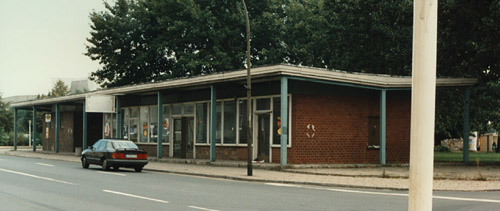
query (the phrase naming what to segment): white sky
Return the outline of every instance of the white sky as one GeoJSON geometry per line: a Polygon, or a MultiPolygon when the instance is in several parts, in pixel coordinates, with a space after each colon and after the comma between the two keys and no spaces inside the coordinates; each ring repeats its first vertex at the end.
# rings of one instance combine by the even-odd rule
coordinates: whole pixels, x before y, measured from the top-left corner
{"type": "Polygon", "coordinates": [[[90,22],[89,15],[93,10],[100,11],[104,10],[103,0],[0,0],[0,91],[2,98],[17,95],[26,95],[47,94],[52,87],[55,78],[85,78],[98,68],[99,64],[83,54],[85,50],[86,38],[90,37],[90,22]]]}

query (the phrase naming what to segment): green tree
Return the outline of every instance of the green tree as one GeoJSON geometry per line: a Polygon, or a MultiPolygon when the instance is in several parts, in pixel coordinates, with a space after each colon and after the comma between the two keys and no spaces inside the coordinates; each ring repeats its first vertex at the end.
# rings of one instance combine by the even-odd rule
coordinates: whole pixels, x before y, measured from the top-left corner
{"type": "MultiPolygon", "coordinates": [[[[147,0],[141,1],[119,0],[113,5],[105,3],[107,11],[91,13],[92,29],[86,54],[93,60],[99,61],[103,68],[92,73],[91,78],[104,87],[109,87],[147,82],[178,77],[183,77],[244,68],[245,54],[245,22],[239,1],[193,0],[180,1],[174,0],[161,1],[147,0]]],[[[280,63],[284,60],[282,44],[279,38],[281,22],[276,18],[281,14],[280,1],[272,0],[260,1],[254,0],[248,2],[252,31],[252,63],[257,65],[261,64],[280,63]]]]}
{"type": "Polygon", "coordinates": [[[49,94],[50,97],[56,97],[68,95],[70,92],[69,88],[63,81],[59,80],[57,80],[57,81],[52,89],[49,94]]]}

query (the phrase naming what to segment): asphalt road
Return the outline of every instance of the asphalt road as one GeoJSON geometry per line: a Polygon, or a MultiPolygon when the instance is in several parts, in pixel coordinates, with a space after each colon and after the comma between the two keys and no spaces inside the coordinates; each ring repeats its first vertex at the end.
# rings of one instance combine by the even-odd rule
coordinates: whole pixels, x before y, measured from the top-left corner
{"type": "MultiPolygon", "coordinates": [[[[83,169],[79,163],[4,156],[0,156],[0,210],[158,210],[202,210],[207,211],[256,210],[407,210],[408,202],[407,192],[399,191],[336,188],[243,182],[214,179],[145,171],[137,173],[130,169],[120,169],[120,171],[103,171],[97,166],[93,166],[89,169],[83,169]]],[[[433,204],[435,210],[469,211],[474,210],[500,210],[500,192],[435,192],[433,204]]]]}

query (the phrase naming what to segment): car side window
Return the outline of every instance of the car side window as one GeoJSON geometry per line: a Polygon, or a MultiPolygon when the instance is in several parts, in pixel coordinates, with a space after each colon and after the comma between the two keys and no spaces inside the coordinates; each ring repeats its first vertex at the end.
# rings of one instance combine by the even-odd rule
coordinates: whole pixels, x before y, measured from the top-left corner
{"type": "Polygon", "coordinates": [[[113,150],[114,148],[112,142],[107,142],[107,146],[106,149],[109,150],[113,150]]]}
{"type": "Polygon", "coordinates": [[[99,146],[102,142],[103,141],[99,141],[97,142],[92,146],[94,149],[98,149],[99,146]]]}
{"type": "Polygon", "coordinates": [[[99,150],[105,149],[107,145],[107,141],[101,141],[100,145],[96,148],[99,149],[101,149],[99,150]]]}

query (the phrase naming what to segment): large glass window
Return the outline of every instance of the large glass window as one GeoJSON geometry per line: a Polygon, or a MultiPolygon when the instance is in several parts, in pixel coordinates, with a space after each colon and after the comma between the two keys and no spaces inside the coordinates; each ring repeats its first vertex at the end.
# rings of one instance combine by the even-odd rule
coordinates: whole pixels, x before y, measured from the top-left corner
{"type": "Polygon", "coordinates": [[[184,104],[184,115],[190,115],[194,114],[194,104],[184,104]]]}
{"type": "Polygon", "coordinates": [[[103,116],[103,129],[104,127],[103,134],[103,138],[112,138],[113,133],[112,132],[113,125],[112,124],[112,115],[109,113],[104,113],[103,116]]]}
{"type": "Polygon", "coordinates": [[[261,99],[256,99],[256,110],[269,110],[271,109],[270,104],[270,98],[259,98],[261,99]]]}
{"type": "MultiPolygon", "coordinates": [[[[272,130],[273,138],[273,144],[276,145],[280,145],[281,143],[281,101],[280,103],[281,98],[279,97],[274,97],[273,100],[273,132],[272,130]]],[[[288,118],[288,129],[290,124],[289,125],[290,120],[288,118]]],[[[289,143],[289,138],[288,138],[287,143],[288,145],[289,143]]],[[[288,137],[291,135],[289,134],[288,134],[288,137]]]]}
{"type": "Polygon", "coordinates": [[[247,143],[248,143],[247,134],[248,128],[248,124],[247,105],[247,101],[245,100],[238,100],[239,112],[239,142],[240,144],[247,143]]]}
{"type": "Polygon", "coordinates": [[[224,143],[231,144],[236,144],[236,101],[225,101],[224,104],[224,143]]]}
{"type": "Polygon", "coordinates": [[[149,120],[150,138],[150,142],[155,143],[157,142],[158,132],[158,106],[149,106],[149,120]]]}
{"type": "Polygon", "coordinates": [[[172,110],[172,115],[181,115],[182,113],[182,104],[175,104],[171,107],[173,107],[172,110]]]}
{"type": "Polygon", "coordinates": [[[163,127],[162,142],[165,143],[169,143],[170,137],[170,114],[171,109],[170,105],[165,105],[163,108],[163,127]]]}
{"type": "Polygon", "coordinates": [[[129,134],[130,138],[129,140],[136,142],[138,141],[138,134],[140,133],[139,126],[139,108],[137,107],[133,107],[131,108],[130,109],[130,117],[129,134]]]}
{"type": "Polygon", "coordinates": [[[222,113],[222,106],[221,102],[217,102],[216,105],[216,117],[217,115],[216,124],[216,143],[221,143],[222,137],[221,129],[222,125],[222,117],[221,119],[222,113]]]}
{"type": "Polygon", "coordinates": [[[208,103],[197,103],[196,106],[196,143],[207,143],[207,115],[208,103]]]}
{"type": "Polygon", "coordinates": [[[128,140],[128,130],[129,126],[130,112],[128,108],[124,108],[126,109],[122,109],[121,115],[122,115],[121,121],[122,128],[121,133],[122,131],[121,137],[128,140]]]}
{"type": "Polygon", "coordinates": [[[140,137],[140,142],[148,142],[149,130],[149,116],[148,107],[140,107],[140,121],[139,121],[141,126],[140,137]]]}

